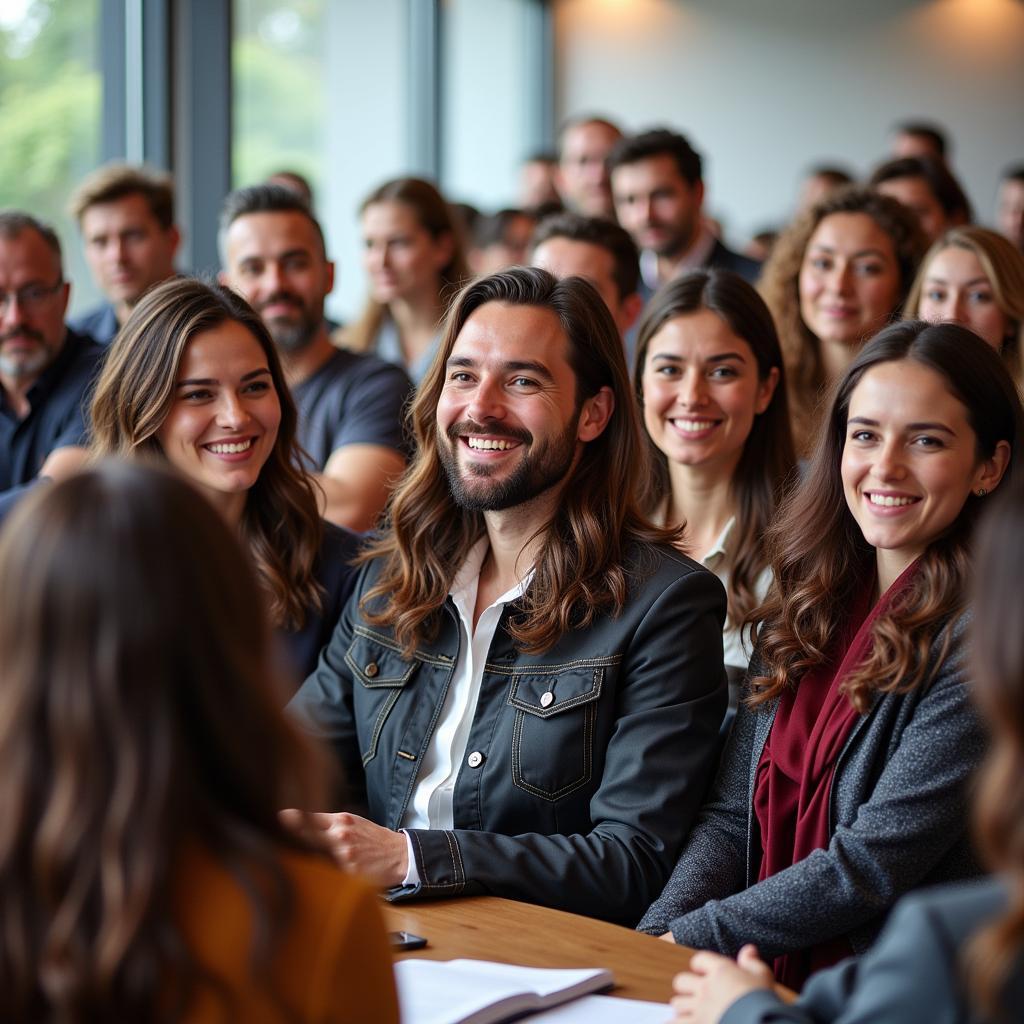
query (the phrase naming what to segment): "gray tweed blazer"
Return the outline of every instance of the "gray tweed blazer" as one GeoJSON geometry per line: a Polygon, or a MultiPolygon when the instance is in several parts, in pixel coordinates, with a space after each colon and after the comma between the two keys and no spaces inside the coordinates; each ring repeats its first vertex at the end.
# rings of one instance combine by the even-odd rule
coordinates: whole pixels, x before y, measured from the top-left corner
{"type": "Polygon", "coordinates": [[[855,953],[863,952],[877,936],[892,905],[908,890],[930,884],[972,877],[980,873],[968,840],[968,780],[985,752],[985,731],[969,697],[964,665],[966,613],[955,622],[947,655],[940,661],[941,640],[934,642],[930,655],[935,670],[928,684],[911,692],[881,694],[855,725],[837,760],[830,798],[830,845],[762,882],[757,881],[761,855],[760,835],[753,809],[754,774],[775,715],[775,703],[749,710],[742,702],[710,792],[665,889],[637,928],[656,935],[670,930],[677,942],[734,956],[745,942],[754,942],[767,959],[844,935],[855,953]]]}

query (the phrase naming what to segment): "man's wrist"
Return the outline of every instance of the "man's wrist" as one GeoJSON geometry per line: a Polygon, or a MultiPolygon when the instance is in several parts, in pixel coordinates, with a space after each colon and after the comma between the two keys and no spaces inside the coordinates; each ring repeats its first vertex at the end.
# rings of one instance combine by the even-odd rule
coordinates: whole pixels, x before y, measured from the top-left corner
{"type": "Polygon", "coordinates": [[[421,880],[416,862],[412,837],[409,830],[404,829],[400,830],[405,840],[407,862],[405,868],[404,876],[401,883],[403,887],[408,886],[414,887],[419,885],[421,880]]]}

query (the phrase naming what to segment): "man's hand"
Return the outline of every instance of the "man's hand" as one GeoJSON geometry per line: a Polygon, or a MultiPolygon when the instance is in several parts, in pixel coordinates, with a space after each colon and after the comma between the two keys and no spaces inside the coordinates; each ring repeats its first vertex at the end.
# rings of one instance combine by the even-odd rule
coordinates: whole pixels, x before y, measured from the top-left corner
{"type": "Polygon", "coordinates": [[[288,827],[301,831],[308,828],[316,830],[317,838],[326,841],[326,847],[341,867],[358,873],[385,887],[402,884],[408,870],[407,839],[403,833],[392,831],[357,815],[346,812],[323,813],[319,812],[306,814],[296,810],[281,811],[281,819],[288,827]]]}
{"type": "Polygon", "coordinates": [[[674,1013],[673,1022],[685,1022],[689,1024],[716,1024],[734,1002],[751,991],[773,988],[773,976],[767,965],[759,959],[756,947],[747,944],[740,950],[737,960],[706,951],[697,952],[692,957],[689,971],[678,974],[673,981],[674,997],[670,1000],[674,1013]]]}

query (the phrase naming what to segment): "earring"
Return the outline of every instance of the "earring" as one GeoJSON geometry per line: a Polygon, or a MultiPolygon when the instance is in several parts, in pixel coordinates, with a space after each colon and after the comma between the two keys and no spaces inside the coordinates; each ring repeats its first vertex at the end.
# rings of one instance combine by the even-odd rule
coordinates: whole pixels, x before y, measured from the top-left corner
{"type": "Polygon", "coordinates": [[[976,494],[979,497],[983,497],[989,492],[984,488],[979,488],[976,494]]]}

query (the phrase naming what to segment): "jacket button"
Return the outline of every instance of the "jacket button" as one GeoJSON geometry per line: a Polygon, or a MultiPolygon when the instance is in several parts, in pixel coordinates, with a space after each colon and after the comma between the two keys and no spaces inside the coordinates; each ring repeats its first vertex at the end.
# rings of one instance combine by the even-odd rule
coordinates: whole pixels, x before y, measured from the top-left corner
{"type": "Polygon", "coordinates": [[[471,768],[478,768],[484,761],[484,755],[478,751],[474,751],[468,755],[467,762],[471,768]]]}
{"type": "Polygon", "coordinates": [[[554,695],[551,691],[547,691],[540,697],[540,703],[543,708],[549,707],[554,701],[554,695]]]}
{"type": "Polygon", "coordinates": [[[372,661],[366,665],[364,671],[367,677],[372,678],[376,677],[379,671],[378,665],[372,661]]]}

